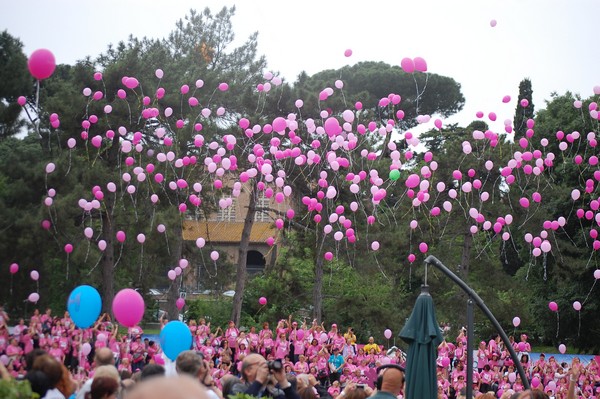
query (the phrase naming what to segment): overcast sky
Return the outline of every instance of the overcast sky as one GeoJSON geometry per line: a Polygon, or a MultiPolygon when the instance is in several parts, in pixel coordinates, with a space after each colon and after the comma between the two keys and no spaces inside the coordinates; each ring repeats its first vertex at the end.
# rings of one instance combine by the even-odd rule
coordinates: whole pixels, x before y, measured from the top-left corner
{"type": "Polygon", "coordinates": [[[72,64],[88,55],[94,57],[105,50],[108,44],[126,40],[128,36],[161,38],[166,36],[191,8],[202,10],[207,6],[215,13],[224,6],[237,5],[233,23],[238,45],[254,31],[259,31],[259,52],[266,56],[270,70],[277,71],[290,82],[303,70],[310,74],[363,61],[381,61],[398,66],[404,57],[424,57],[430,72],[452,77],[461,84],[466,103],[463,112],[447,121],[465,125],[474,119],[476,111],[497,112],[499,121],[513,117],[520,81],[528,76],[532,81],[536,111],[541,109],[553,90],[561,94],[568,90],[586,98],[593,94],[593,87],[600,84],[600,52],[596,45],[600,3],[596,0],[458,0],[378,1],[357,2],[330,0],[274,1],[270,0],[204,1],[178,0],[164,1],[115,0],[91,1],[77,0],[4,1],[0,15],[0,28],[21,39],[26,56],[38,48],[49,48],[55,55],[58,63],[72,64]],[[505,94],[512,97],[510,104],[501,103],[505,94]],[[350,58],[343,56],[346,49],[354,51],[350,58]],[[493,19],[497,22],[495,27],[490,26],[493,19]]]}

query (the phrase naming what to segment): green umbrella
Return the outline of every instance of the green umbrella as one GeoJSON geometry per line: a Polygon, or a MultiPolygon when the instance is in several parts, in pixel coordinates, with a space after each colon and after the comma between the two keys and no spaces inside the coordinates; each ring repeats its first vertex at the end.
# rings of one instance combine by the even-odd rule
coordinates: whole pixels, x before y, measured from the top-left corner
{"type": "Polygon", "coordinates": [[[437,353],[437,348],[443,339],[435,315],[435,307],[427,286],[422,286],[422,290],[417,299],[412,313],[399,335],[409,346],[406,365],[406,376],[405,399],[437,399],[436,361],[437,353]]]}

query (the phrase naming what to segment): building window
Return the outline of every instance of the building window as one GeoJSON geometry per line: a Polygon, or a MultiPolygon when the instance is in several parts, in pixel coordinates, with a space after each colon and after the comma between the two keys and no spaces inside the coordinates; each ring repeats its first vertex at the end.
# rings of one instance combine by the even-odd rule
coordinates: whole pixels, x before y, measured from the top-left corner
{"type": "MultiPolygon", "coordinates": [[[[218,221],[223,221],[232,222],[236,221],[237,198],[232,198],[233,201],[231,206],[228,207],[224,209],[219,207],[217,218],[218,221]]],[[[224,200],[227,197],[223,197],[224,200]]]]}
{"type": "Polygon", "coordinates": [[[270,199],[265,197],[264,192],[261,192],[257,200],[256,205],[257,211],[255,212],[254,221],[259,222],[270,222],[271,218],[269,214],[266,210],[261,209],[269,209],[270,205],[270,199]]]}

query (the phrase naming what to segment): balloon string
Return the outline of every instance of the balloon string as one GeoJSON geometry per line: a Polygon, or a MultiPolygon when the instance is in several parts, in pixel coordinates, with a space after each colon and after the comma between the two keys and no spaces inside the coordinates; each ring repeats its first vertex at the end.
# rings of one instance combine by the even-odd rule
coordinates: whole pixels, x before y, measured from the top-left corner
{"type": "Polygon", "coordinates": [[[99,264],[102,258],[102,254],[101,254],[96,263],[90,270],[87,275],[90,276],[91,274],[96,268],[99,264]]]}
{"type": "Polygon", "coordinates": [[[595,285],[598,280],[594,280],[594,282],[584,301],[583,300],[582,305],[584,305],[587,301],[591,293],[594,288],[595,285]]]}
{"type": "Polygon", "coordinates": [[[116,268],[122,256],[123,248],[123,243],[121,243],[119,256],[116,262],[113,267],[113,269],[116,268]]]}
{"type": "Polygon", "coordinates": [[[142,243],[141,247],[140,264],[140,268],[138,281],[141,282],[141,279],[143,267],[143,260],[144,250],[144,246],[142,243]]]}
{"type": "Polygon", "coordinates": [[[578,332],[577,336],[579,337],[580,336],[581,322],[581,311],[578,311],[578,332]]]}
{"type": "Polygon", "coordinates": [[[90,251],[91,244],[89,240],[88,241],[88,245],[85,258],[84,261],[84,263],[86,263],[89,255],[90,251]]]}
{"type": "Polygon", "coordinates": [[[559,336],[559,313],[558,311],[556,312],[557,318],[557,329],[556,338],[560,337],[559,336]]]}
{"type": "Polygon", "coordinates": [[[164,234],[167,247],[168,254],[171,255],[170,249],[169,247],[169,243],[166,230],[165,230],[164,234]]]}
{"type": "Polygon", "coordinates": [[[69,254],[67,251],[67,268],[66,279],[69,280],[69,254]]]}

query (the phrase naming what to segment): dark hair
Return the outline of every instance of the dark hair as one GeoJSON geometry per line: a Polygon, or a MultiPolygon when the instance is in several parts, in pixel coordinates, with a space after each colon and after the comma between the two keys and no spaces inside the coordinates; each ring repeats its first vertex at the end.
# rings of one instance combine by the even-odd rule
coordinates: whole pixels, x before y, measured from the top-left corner
{"type": "Polygon", "coordinates": [[[26,374],[24,378],[30,383],[32,391],[39,394],[40,398],[45,396],[47,391],[52,388],[50,384],[49,380],[45,373],[39,370],[31,370],[26,374]]]}
{"type": "Polygon", "coordinates": [[[119,385],[118,381],[111,377],[97,377],[93,379],[93,380],[89,394],[86,394],[86,399],[101,399],[107,396],[114,394],[118,391],[119,385]]]}
{"type": "Polygon", "coordinates": [[[34,360],[32,369],[42,371],[47,377],[51,388],[54,388],[61,379],[63,372],[62,367],[60,362],[49,355],[45,354],[38,357],[34,360]]]}
{"type": "MultiPolygon", "coordinates": [[[[37,348],[30,352],[25,355],[26,370],[31,370],[34,362],[37,357],[47,354],[46,350],[41,349],[37,348]]],[[[43,395],[40,396],[43,397],[43,395]]]]}
{"type": "Polygon", "coordinates": [[[233,375],[224,375],[221,380],[222,386],[222,390],[223,398],[228,398],[229,394],[234,394],[233,389],[234,385],[242,383],[241,379],[233,375]]]}
{"type": "Polygon", "coordinates": [[[165,369],[162,365],[156,364],[148,364],[142,369],[140,377],[140,381],[143,381],[150,378],[164,376],[165,374],[165,369]]]}

